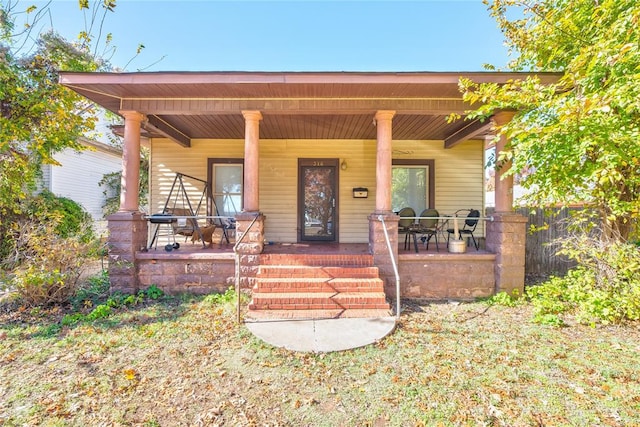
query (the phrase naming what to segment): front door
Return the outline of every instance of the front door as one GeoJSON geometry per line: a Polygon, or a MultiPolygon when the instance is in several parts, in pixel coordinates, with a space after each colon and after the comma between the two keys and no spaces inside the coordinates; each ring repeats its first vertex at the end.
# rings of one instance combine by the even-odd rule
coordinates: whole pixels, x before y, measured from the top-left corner
{"type": "Polygon", "coordinates": [[[338,186],[338,159],[299,159],[298,208],[298,228],[300,241],[335,241],[338,226],[337,222],[338,186]]]}

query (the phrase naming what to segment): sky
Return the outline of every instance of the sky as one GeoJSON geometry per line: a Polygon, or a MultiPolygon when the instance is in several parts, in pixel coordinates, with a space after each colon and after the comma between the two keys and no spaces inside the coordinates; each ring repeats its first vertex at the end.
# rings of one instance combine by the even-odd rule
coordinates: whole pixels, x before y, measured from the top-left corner
{"type": "MultiPolygon", "coordinates": [[[[250,1],[194,0],[189,1],[143,0],[117,0],[115,12],[107,15],[104,33],[112,33],[116,51],[110,60],[114,66],[131,71],[408,71],[482,71],[484,63],[504,68],[508,59],[502,35],[480,0],[414,0],[410,1],[364,0],[347,1],[329,0],[250,1]],[[131,63],[139,43],[146,47],[131,63]]],[[[77,0],[52,0],[50,17],[42,21],[41,26],[52,26],[61,34],[73,40],[84,27],[77,0]]],[[[38,1],[20,0],[21,5],[43,5],[38,1]]]]}

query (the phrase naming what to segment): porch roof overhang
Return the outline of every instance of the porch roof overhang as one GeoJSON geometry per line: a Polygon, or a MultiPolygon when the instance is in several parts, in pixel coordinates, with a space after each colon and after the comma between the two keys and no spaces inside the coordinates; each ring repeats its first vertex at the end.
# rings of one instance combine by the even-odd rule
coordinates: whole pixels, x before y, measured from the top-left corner
{"type": "MultiPolygon", "coordinates": [[[[503,83],[511,79],[524,79],[528,73],[471,72],[465,73],[441,72],[163,72],[143,73],[80,73],[64,72],[59,82],[114,113],[128,110],[141,112],[148,118],[143,125],[148,137],[166,137],[183,146],[189,146],[193,138],[244,139],[244,110],[257,110],[261,112],[260,139],[376,139],[374,116],[380,109],[397,111],[393,121],[393,140],[443,140],[447,149],[464,140],[491,134],[491,123],[461,120],[449,123],[446,119],[450,113],[463,114],[472,107],[464,102],[458,88],[459,79],[463,77],[478,82],[503,83]]],[[[544,84],[558,80],[556,73],[537,73],[544,84]]]]}

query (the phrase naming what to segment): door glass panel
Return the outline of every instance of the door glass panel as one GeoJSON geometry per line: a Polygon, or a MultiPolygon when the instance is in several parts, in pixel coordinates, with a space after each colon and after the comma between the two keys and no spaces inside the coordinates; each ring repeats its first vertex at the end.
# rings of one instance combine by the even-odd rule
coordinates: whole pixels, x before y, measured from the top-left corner
{"type": "Polygon", "coordinates": [[[302,166],[304,194],[304,202],[303,206],[304,212],[302,235],[302,240],[335,240],[335,184],[335,167],[329,166],[322,166],[318,167],[310,166],[302,166]]]}
{"type": "Polygon", "coordinates": [[[427,202],[428,198],[428,166],[394,166],[392,169],[392,208],[395,213],[405,207],[412,207],[416,212],[420,212],[425,209],[430,207],[427,202]]]}
{"type": "Polygon", "coordinates": [[[213,190],[213,195],[218,212],[217,215],[226,216],[233,216],[242,210],[242,192],[243,172],[241,164],[214,164],[213,177],[214,177],[213,190]]]}

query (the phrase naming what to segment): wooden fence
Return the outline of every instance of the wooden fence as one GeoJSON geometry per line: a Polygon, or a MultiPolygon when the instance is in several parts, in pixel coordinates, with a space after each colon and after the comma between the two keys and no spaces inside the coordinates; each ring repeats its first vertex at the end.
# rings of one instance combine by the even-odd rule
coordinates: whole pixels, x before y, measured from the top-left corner
{"type": "MultiPolygon", "coordinates": [[[[567,236],[566,226],[571,211],[575,211],[583,208],[553,209],[546,211],[542,209],[526,208],[517,208],[517,212],[528,218],[526,242],[525,269],[525,275],[531,280],[552,275],[564,275],[576,263],[564,257],[556,254],[558,247],[553,243],[557,239],[567,236]]],[[[486,214],[490,215],[494,208],[488,208],[486,214]]]]}
{"type": "Polygon", "coordinates": [[[526,244],[525,273],[528,277],[539,277],[552,275],[563,275],[576,264],[565,256],[557,255],[558,245],[553,243],[558,239],[567,236],[566,226],[572,211],[580,210],[583,208],[571,208],[547,210],[530,208],[520,208],[516,211],[528,218],[526,244]]]}

